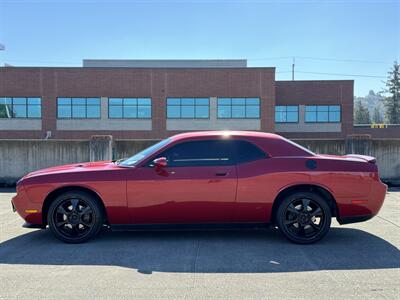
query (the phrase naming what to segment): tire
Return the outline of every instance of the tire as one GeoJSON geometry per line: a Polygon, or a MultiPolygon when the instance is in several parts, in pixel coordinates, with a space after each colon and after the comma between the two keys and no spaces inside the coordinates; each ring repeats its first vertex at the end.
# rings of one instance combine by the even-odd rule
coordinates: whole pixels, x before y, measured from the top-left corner
{"type": "Polygon", "coordinates": [[[58,196],[50,205],[47,217],[49,227],[54,236],[60,240],[67,243],[84,243],[97,235],[102,227],[103,223],[103,215],[99,204],[90,194],[80,191],[69,191],[58,196]]]}
{"type": "Polygon", "coordinates": [[[310,192],[296,192],[286,197],[280,204],[277,210],[276,216],[276,220],[278,227],[284,236],[291,241],[298,244],[309,244],[314,243],[323,238],[328,232],[330,228],[332,215],[330,207],[324,199],[316,193],[310,192]]]}

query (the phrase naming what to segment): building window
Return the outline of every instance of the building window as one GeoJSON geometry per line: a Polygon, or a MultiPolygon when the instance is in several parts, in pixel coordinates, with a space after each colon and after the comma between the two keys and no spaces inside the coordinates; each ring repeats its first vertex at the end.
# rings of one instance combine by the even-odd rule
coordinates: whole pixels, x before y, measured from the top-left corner
{"type": "Polygon", "coordinates": [[[251,119],[252,118],[256,119],[260,118],[260,98],[217,98],[217,111],[218,118],[230,118],[243,119],[247,118],[251,119]]]}
{"type": "Polygon", "coordinates": [[[33,97],[27,97],[29,98],[21,97],[0,97],[0,118],[41,118],[41,98],[33,97]]]}
{"type": "Polygon", "coordinates": [[[298,121],[299,112],[299,108],[296,104],[296,106],[275,106],[275,122],[278,123],[297,123],[298,121]]]}
{"type": "Polygon", "coordinates": [[[205,119],[209,118],[209,98],[167,98],[167,118],[172,119],[205,119]]]}
{"type": "Polygon", "coordinates": [[[152,116],[151,112],[152,108],[151,102],[151,98],[109,98],[108,103],[108,114],[109,118],[119,118],[134,119],[138,118],[143,119],[148,119],[152,116]]]}
{"type": "Polygon", "coordinates": [[[101,115],[100,110],[101,112],[100,98],[57,98],[57,117],[60,119],[87,119],[85,118],[91,119],[100,118],[101,115]]]}
{"type": "Polygon", "coordinates": [[[314,122],[337,123],[341,121],[341,109],[340,105],[307,105],[305,108],[305,122],[309,122],[312,123],[314,122]]]}

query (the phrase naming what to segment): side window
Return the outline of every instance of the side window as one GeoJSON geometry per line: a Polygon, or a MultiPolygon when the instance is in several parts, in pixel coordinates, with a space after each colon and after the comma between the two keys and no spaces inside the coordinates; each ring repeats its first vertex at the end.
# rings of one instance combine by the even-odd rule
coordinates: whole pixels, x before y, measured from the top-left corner
{"type": "Polygon", "coordinates": [[[261,149],[250,142],[242,140],[238,140],[236,141],[235,142],[235,151],[236,149],[235,157],[237,164],[253,161],[261,159],[268,157],[267,156],[261,149]]]}
{"type": "Polygon", "coordinates": [[[227,140],[205,140],[201,141],[197,141],[185,142],[171,147],[158,156],[160,157],[165,156],[168,160],[168,166],[174,167],[193,166],[215,166],[232,165],[234,164],[231,143],[227,140]]]}

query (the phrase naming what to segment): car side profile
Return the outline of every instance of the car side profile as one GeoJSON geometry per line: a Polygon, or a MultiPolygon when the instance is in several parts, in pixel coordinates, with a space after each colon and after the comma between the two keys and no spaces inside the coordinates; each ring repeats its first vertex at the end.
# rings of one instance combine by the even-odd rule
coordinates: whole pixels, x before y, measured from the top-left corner
{"type": "Polygon", "coordinates": [[[293,242],[304,244],[316,242],[325,236],[329,230],[333,216],[342,224],[365,221],[376,215],[383,204],[387,187],[380,181],[374,157],[358,155],[337,156],[316,154],[276,134],[242,131],[210,131],[178,134],[162,141],[125,160],[79,163],[49,168],[29,173],[17,183],[17,194],[12,200],[12,206],[26,222],[23,226],[33,228],[48,228],[56,237],[65,242],[72,243],[84,242],[92,238],[105,226],[118,230],[139,230],[163,228],[225,228],[234,226],[257,227],[271,225],[277,226],[286,238],[293,242]]]}

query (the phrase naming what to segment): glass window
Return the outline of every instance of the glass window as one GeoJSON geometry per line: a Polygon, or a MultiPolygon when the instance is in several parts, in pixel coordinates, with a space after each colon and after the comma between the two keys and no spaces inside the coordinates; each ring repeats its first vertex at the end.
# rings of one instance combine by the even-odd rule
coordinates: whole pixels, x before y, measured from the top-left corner
{"type": "Polygon", "coordinates": [[[0,97],[0,118],[41,118],[41,98],[35,97],[31,97],[27,98],[23,97],[14,97],[16,98],[8,97],[0,97]]]}
{"type": "Polygon", "coordinates": [[[100,118],[101,114],[101,109],[100,98],[81,98],[75,97],[77,98],[57,98],[57,117],[61,119],[64,118],[83,118],[81,119],[90,118],[100,118]]]}
{"type": "Polygon", "coordinates": [[[260,118],[260,98],[217,98],[217,114],[218,118],[236,118],[240,119],[249,118],[253,118],[257,119],[260,118]]]}
{"type": "Polygon", "coordinates": [[[151,155],[159,150],[171,141],[169,138],[167,138],[145,149],[131,157],[127,159],[120,162],[121,166],[127,166],[134,165],[139,161],[151,155]]]}
{"type": "Polygon", "coordinates": [[[87,118],[99,118],[101,113],[100,112],[100,105],[88,105],[87,108],[87,118]]]}
{"type": "Polygon", "coordinates": [[[182,105],[181,108],[181,118],[194,118],[195,116],[195,107],[194,105],[188,106],[190,105],[182,105]]]}
{"type": "Polygon", "coordinates": [[[72,118],[85,118],[86,114],[86,106],[82,105],[73,105],[72,108],[72,118]]]}
{"type": "Polygon", "coordinates": [[[120,114],[119,118],[137,118],[138,114],[138,107],[135,105],[127,105],[123,107],[122,106],[121,115],[120,114]]]}
{"type": "Polygon", "coordinates": [[[167,118],[172,119],[176,118],[199,119],[205,119],[209,118],[209,98],[167,98],[167,118]]]}
{"type": "Polygon", "coordinates": [[[231,106],[222,106],[218,107],[218,118],[231,118],[232,113],[231,106]]]}
{"type": "Polygon", "coordinates": [[[167,114],[168,118],[180,118],[180,106],[168,106],[167,109],[167,114]]]}
{"type": "Polygon", "coordinates": [[[206,140],[202,141],[196,141],[184,142],[171,147],[159,155],[159,157],[166,157],[168,161],[168,166],[171,167],[200,166],[207,166],[230,165],[234,164],[233,160],[232,147],[231,141],[227,140],[206,140]]]}
{"type": "Polygon", "coordinates": [[[13,104],[13,117],[16,118],[26,118],[27,116],[27,109],[26,105],[17,105],[13,104]]]}
{"type": "Polygon", "coordinates": [[[331,123],[340,122],[341,118],[341,109],[340,105],[320,105],[316,106],[312,105],[308,105],[306,106],[305,115],[305,121],[308,122],[327,122],[331,123]]]}
{"type": "Polygon", "coordinates": [[[109,118],[122,118],[123,114],[123,110],[122,105],[120,106],[109,106],[109,118]]]}
{"type": "Polygon", "coordinates": [[[123,118],[130,119],[141,118],[146,119],[151,118],[151,98],[109,98],[109,104],[108,108],[109,114],[109,118],[123,118]]]}
{"type": "Polygon", "coordinates": [[[253,161],[267,157],[266,156],[266,154],[259,148],[250,142],[242,140],[236,140],[237,141],[234,141],[236,150],[235,159],[237,163],[241,163],[253,161]]]}
{"type": "Polygon", "coordinates": [[[294,123],[298,122],[298,106],[275,106],[275,122],[278,123],[294,123]]]}

